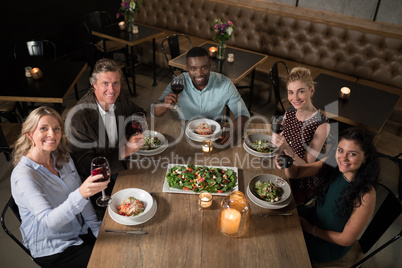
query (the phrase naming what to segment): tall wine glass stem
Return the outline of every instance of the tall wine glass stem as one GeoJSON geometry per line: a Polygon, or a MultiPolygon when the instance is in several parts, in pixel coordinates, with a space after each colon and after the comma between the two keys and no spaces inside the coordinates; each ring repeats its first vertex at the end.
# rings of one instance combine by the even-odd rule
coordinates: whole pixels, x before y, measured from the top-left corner
{"type": "Polygon", "coordinates": [[[105,207],[111,202],[111,200],[109,196],[106,196],[105,192],[106,191],[102,190],[102,196],[97,199],[96,202],[98,206],[105,207]]]}

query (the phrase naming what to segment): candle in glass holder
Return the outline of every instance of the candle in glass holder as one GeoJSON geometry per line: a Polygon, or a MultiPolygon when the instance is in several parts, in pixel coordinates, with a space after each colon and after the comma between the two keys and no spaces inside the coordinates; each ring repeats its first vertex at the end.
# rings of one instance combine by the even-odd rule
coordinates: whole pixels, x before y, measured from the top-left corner
{"type": "Polygon", "coordinates": [[[132,33],[136,34],[140,33],[139,32],[138,26],[134,25],[133,28],[132,33]]]}
{"type": "Polygon", "coordinates": [[[221,231],[229,235],[234,234],[238,232],[241,218],[241,213],[235,209],[229,208],[226,209],[221,212],[221,231]]]}
{"type": "Polygon", "coordinates": [[[227,61],[231,63],[234,62],[234,54],[233,53],[229,53],[227,59],[227,61]]]}
{"type": "Polygon", "coordinates": [[[25,68],[25,76],[31,78],[32,77],[31,73],[32,67],[28,66],[26,67],[25,68]]]}
{"type": "Polygon", "coordinates": [[[199,205],[200,209],[207,208],[211,206],[212,204],[212,196],[211,194],[206,192],[203,192],[199,194],[199,205]]]}
{"type": "Polygon", "coordinates": [[[126,29],[126,25],[124,21],[122,21],[118,23],[118,25],[120,29],[121,30],[125,30],[126,29]]]}
{"type": "Polygon", "coordinates": [[[216,57],[217,52],[217,48],[215,47],[210,47],[209,50],[209,56],[212,57],[216,57]]]}
{"type": "Polygon", "coordinates": [[[40,79],[43,75],[42,71],[37,67],[33,68],[30,72],[33,79],[40,79]]]}
{"type": "Polygon", "coordinates": [[[346,87],[342,87],[340,90],[339,95],[340,98],[344,99],[348,99],[350,96],[351,92],[350,88],[346,87]]]}
{"type": "Polygon", "coordinates": [[[202,142],[202,150],[203,152],[208,154],[208,153],[212,152],[213,149],[212,142],[208,140],[206,140],[202,142]]]}

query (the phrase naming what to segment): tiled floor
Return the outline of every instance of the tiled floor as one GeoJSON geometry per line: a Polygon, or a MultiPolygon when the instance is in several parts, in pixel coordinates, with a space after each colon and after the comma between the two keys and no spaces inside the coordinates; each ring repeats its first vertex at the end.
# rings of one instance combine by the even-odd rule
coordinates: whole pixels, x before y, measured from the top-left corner
{"type": "MultiPolygon", "coordinates": [[[[132,100],[149,112],[150,104],[158,98],[166,86],[170,81],[170,75],[167,69],[158,69],[158,87],[152,87],[151,73],[148,68],[138,69],[137,76],[137,90],[138,96],[132,100]]],[[[37,267],[23,251],[2,231],[0,231],[0,267],[37,267]]],[[[399,267],[402,262],[402,255],[401,253],[402,245],[401,241],[397,241],[362,266],[366,268],[383,267],[399,267]]],[[[253,99],[253,107],[252,111],[256,115],[271,116],[273,109],[273,104],[267,104],[269,95],[267,91],[265,83],[257,81],[255,87],[255,96],[253,99]]],[[[5,160],[4,155],[0,154],[0,206],[1,211],[10,196],[10,184],[9,179],[13,168],[11,164],[5,160]]],[[[376,143],[379,151],[392,155],[402,152],[402,138],[385,132],[376,137],[376,143]]],[[[19,235],[19,224],[10,212],[7,216],[7,223],[10,230],[19,235]]],[[[402,223],[402,217],[399,217],[392,227],[390,231],[383,236],[387,238],[397,233],[401,229],[402,223]]],[[[79,81],[80,97],[84,94],[88,87],[88,73],[87,71],[79,81]]],[[[128,92],[126,85],[123,85],[123,92],[127,94],[128,92]]],[[[66,102],[73,100],[73,93],[66,102]]],[[[245,96],[248,93],[244,92],[245,96]]]]}

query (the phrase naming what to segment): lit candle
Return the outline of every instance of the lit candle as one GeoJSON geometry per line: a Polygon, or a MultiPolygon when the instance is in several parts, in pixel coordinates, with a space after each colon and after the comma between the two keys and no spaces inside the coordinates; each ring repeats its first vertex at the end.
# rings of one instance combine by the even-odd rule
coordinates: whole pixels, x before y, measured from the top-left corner
{"type": "Polygon", "coordinates": [[[139,32],[138,26],[133,26],[133,30],[131,31],[135,34],[138,34],[139,32]]]}
{"type": "Polygon", "coordinates": [[[221,231],[229,235],[234,234],[238,232],[241,218],[241,216],[240,212],[236,210],[231,208],[226,208],[228,209],[223,210],[221,216],[221,231]]]}
{"type": "Polygon", "coordinates": [[[234,62],[234,54],[233,53],[229,53],[228,56],[227,61],[231,63],[234,62]]]}
{"type": "Polygon", "coordinates": [[[209,56],[212,57],[216,57],[217,49],[216,47],[210,47],[209,50],[209,56]]]}
{"type": "Polygon", "coordinates": [[[200,193],[199,198],[199,204],[200,208],[207,208],[211,206],[212,204],[212,195],[210,193],[202,192],[204,193],[200,193]]]}
{"type": "Polygon", "coordinates": [[[346,87],[342,87],[340,90],[339,97],[343,99],[348,99],[350,96],[351,91],[350,88],[346,87]]]}
{"type": "Polygon", "coordinates": [[[213,150],[212,143],[211,141],[207,140],[206,140],[202,142],[202,151],[205,153],[209,153],[213,150]]]}
{"type": "Polygon", "coordinates": [[[118,23],[118,25],[120,29],[121,30],[125,30],[126,29],[126,25],[124,21],[122,21],[118,23]]]}
{"type": "Polygon", "coordinates": [[[41,70],[39,68],[35,67],[36,68],[33,68],[30,72],[33,79],[40,79],[42,76],[43,75],[41,70]]]}

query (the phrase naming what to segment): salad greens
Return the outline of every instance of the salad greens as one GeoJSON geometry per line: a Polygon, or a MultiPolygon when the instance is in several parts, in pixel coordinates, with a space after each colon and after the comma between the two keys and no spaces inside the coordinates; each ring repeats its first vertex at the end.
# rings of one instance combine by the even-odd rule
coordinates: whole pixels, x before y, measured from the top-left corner
{"type": "Polygon", "coordinates": [[[146,135],[144,139],[145,142],[143,146],[140,150],[151,150],[155,149],[161,145],[161,141],[155,136],[156,137],[151,137],[151,135],[146,135]]]}
{"type": "Polygon", "coordinates": [[[166,177],[169,187],[183,190],[187,190],[197,192],[206,191],[212,193],[222,193],[231,191],[235,187],[237,183],[237,179],[236,174],[233,169],[224,169],[213,167],[199,166],[195,166],[191,164],[187,166],[177,165],[168,170],[166,177]]]}
{"type": "Polygon", "coordinates": [[[255,190],[260,198],[265,201],[271,202],[275,202],[280,201],[284,192],[283,188],[276,185],[272,182],[271,181],[265,182],[261,181],[257,181],[255,184],[255,190]]]}
{"type": "Polygon", "coordinates": [[[266,140],[257,140],[252,143],[252,149],[254,149],[256,151],[264,153],[268,153],[273,152],[272,145],[266,140]]]}

